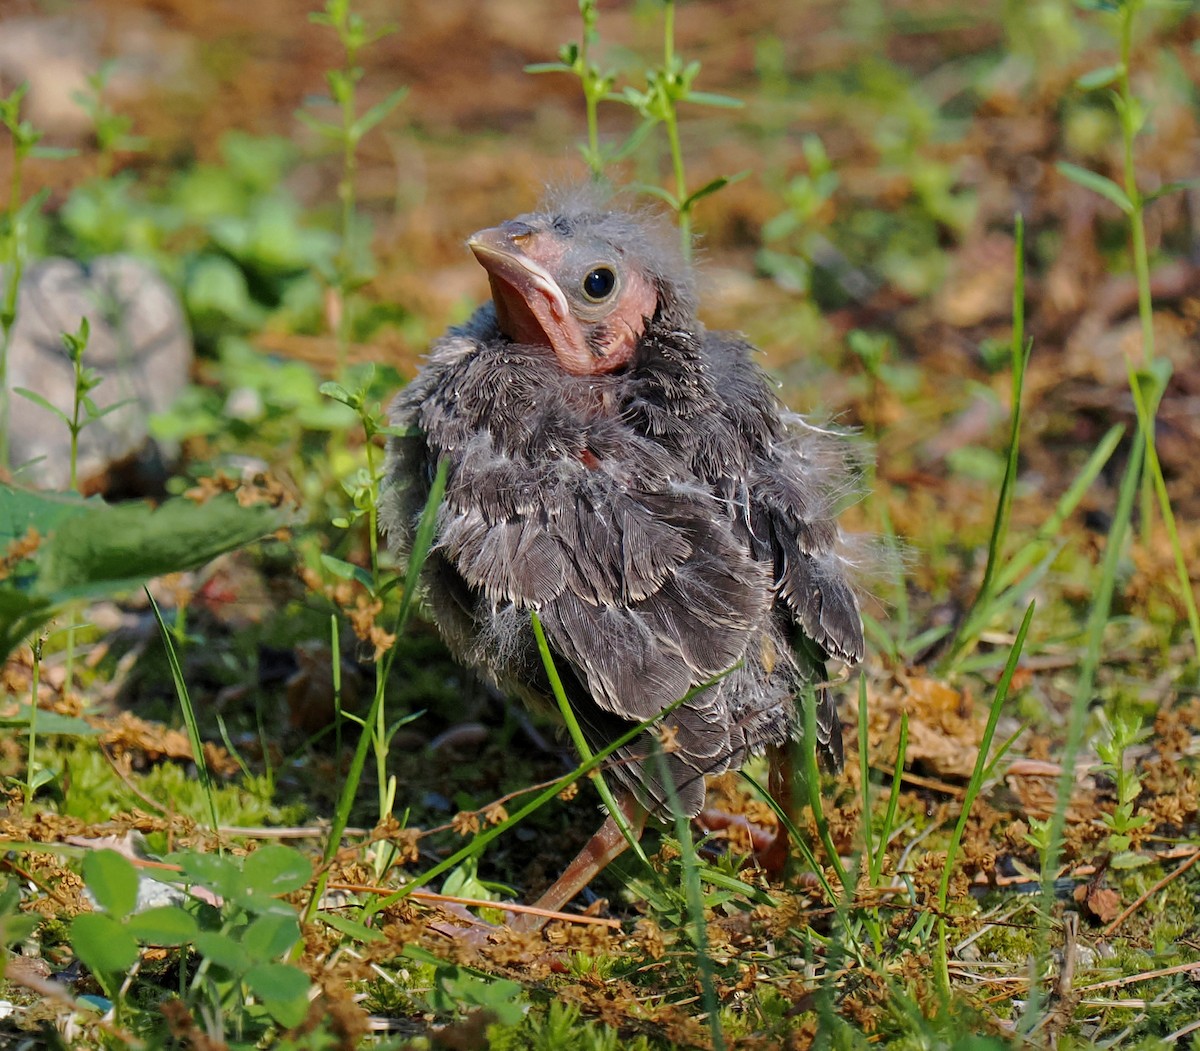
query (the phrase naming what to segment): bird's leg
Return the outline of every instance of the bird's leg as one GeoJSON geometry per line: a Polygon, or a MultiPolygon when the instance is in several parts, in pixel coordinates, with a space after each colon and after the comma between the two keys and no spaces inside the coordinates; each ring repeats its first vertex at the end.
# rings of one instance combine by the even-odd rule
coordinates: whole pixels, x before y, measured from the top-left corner
{"type": "MultiPolygon", "coordinates": [[[[796,811],[792,779],[792,746],[790,741],[779,745],[770,745],[767,751],[769,771],[768,776],[768,792],[784,813],[794,820],[796,811]]],[[[761,867],[773,875],[782,874],[789,857],[789,838],[786,826],[779,822],[776,834],[768,844],[754,856],[761,867]]]]}
{"type": "MultiPolygon", "coordinates": [[[[535,908],[558,912],[582,890],[600,871],[625,850],[629,844],[611,813],[592,837],[562,874],[534,904],[535,908]]],[[[633,796],[624,792],[616,792],[616,800],[635,838],[640,840],[647,818],[647,812],[633,796]]],[[[511,925],[515,930],[537,931],[547,922],[546,917],[533,913],[524,913],[517,916],[511,925]]]]}

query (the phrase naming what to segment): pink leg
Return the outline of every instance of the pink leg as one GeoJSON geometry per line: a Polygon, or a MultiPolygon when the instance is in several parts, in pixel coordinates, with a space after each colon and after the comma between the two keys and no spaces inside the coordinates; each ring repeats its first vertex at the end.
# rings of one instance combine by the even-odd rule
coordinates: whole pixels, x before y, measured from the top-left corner
{"type": "MultiPolygon", "coordinates": [[[[772,798],[787,815],[795,817],[795,806],[793,797],[791,749],[788,743],[770,746],[767,753],[769,766],[768,791],[772,798]]],[[[755,855],[756,860],[760,866],[772,875],[778,875],[782,873],[789,859],[789,838],[786,828],[780,822],[777,832],[769,844],[755,855]]]]}
{"type": "MultiPolygon", "coordinates": [[[[629,846],[612,816],[608,816],[598,830],[556,881],[534,904],[536,908],[558,912],[582,890],[599,872],[629,846]]],[[[620,792],[617,799],[636,839],[641,838],[648,812],[631,796],[620,792]]],[[[545,917],[530,913],[517,915],[511,925],[515,930],[538,931],[547,921],[545,917]]]]}

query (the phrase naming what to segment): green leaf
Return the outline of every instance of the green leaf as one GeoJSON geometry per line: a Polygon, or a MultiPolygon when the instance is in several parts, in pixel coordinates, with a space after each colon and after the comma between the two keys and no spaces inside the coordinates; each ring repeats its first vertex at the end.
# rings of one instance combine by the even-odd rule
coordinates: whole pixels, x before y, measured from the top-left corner
{"type": "Polygon", "coordinates": [[[1200,188],[1200,179],[1189,179],[1169,182],[1155,190],[1143,195],[1143,200],[1147,202],[1159,199],[1177,192],[1186,192],[1200,188]]]}
{"type": "Polygon", "coordinates": [[[191,942],[197,937],[199,930],[195,918],[181,907],[173,905],[165,905],[150,908],[130,916],[125,925],[128,930],[139,942],[156,946],[177,946],[191,942]]]}
{"type": "Polygon", "coordinates": [[[358,941],[367,943],[383,941],[387,938],[379,931],[352,920],[338,913],[328,912],[319,913],[318,918],[334,929],[358,941]]]}
{"type": "Polygon", "coordinates": [[[684,212],[689,211],[697,201],[718,191],[726,186],[737,182],[744,178],[750,173],[748,169],[731,176],[719,176],[690,194],[682,203],[679,210],[684,212]]]}
{"type": "Polygon", "coordinates": [[[362,567],[323,553],[320,557],[321,564],[332,574],[341,579],[356,580],[364,586],[369,592],[374,593],[375,585],[369,573],[362,567]]]}
{"type": "Polygon", "coordinates": [[[97,497],[86,501],[77,494],[70,493],[64,494],[42,493],[19,489],[0,483],[0,548],[5,548],[15,540],[25,537],[32,528],[44,537],[71,516],[89,513],[90,509],[101,503],[97,497]]]}
{"type": "Polygon", "coordinates": [[[1078,77],[1075,82],[1077,87],[1083,90],[1093,90],[1107,86],[1117,79],[1122,73],[1124,69],[1123,64],[1113,64],[1090,71],[1078,77]]]}
{"type": "Polygon", "coordinates": [[[325,381],[318,388],[320,394],[333,399],[352,408],[356,406],[357,400],[342,384],[333,381],[325,381]]]}
{"type": "Polygon", "coordinates": [[[91,421],[96,421],[128,405],[137,403],[137,398],[126,398],[110,404],[100,410],[89,396],[84,401],[87,417],[91,421]]]}
{"type": "Polygon", "coordinates": [[[626,159],[637,151],[658,122],[652,119],[641,122],[620,145],[604,152],[605,163],[613,163],[626,159]]]}
{"type": "Polygon", "coordinates": [[[55,780],[55,775],[51,770],[45,769],[37,769],[33,773],[28,782],[28,788],[31,794],[36,793],[39,789],[55,780]]]}
{"type": "Polygon", "coordinates": [[[290,1028],[299,1025],[306,1017],[308,1010],[308,993],[312,983],[304,972],[291,965],[275,963],[266,963],[253,966],[244,976],[245,983],[277,1022],[290,1028]]]}
{"type": "Polygon", "coordinates": [[[379,102],[369,108],[354,122],[353,129],[355,136],[360,138],[369,132],[393,110],[406,96],[408,92],[408,87],[402,87],[392,92],[379,102]]]}
{"type": "MultiPolygon", "coordinates": [[[[11,587],[0,587],[0,659],[8,655],[39,627],[53,616],[53,605],[47,600],[29,596],[11,587]]],[[[23,722],[27,728],[29,720],[27,716],[23,722]]]]}
{"type": "Polygon", "coordinates": [[[296,850],[277,844],[267,844],[246,857],[243,862],[243,874],[244,886],[265,894],[278,895],[302,888],[313,876],[312,862],[296,850]]]}
{"type": "Polygon", "coordinates": [[[294,115],[303,123],[323,138],[339,142],[343,137],[343,130],[340,125],[320,119],[304,110],[297,110],[294,115]]]}
{"type": "Polygon", "coordinates": [[[1135,371],[1135,378],[1142,397],[1150,412],[1154,413],[1170,379],[1173,371],[1172,361],[1165,357],[1158,357],[1135,371]]]}
{"type": "Polygon", "coordinates": [[[226,883],[222,895],[228,903],[256,915],[271,915],[295,918],[295,910],[287,902],[279,900],[278,896],[303,886],[312,876],[312,863],[299,853],[286,847],[273,844],[262,848],[244,859],[235,879],[226,883]]]}
{"type": "Polygon", "coordinates": [[[7,656],[25,636],[54,615],[56,606],[75,598],[101,597],[137,586],[154,575],[191,569],[226,551],[267,535],[286,521],[283,512],[260,505],[242,508],[231,494],[222,494],[202,506],[180,497],[154,509],[146,503],[133,502],[111,506],[98,499],[84,500],[73,494],[31,493],[0,483],[0,550],[34,529],[45,538],[33,558],[21,566],[28,569],[0,583],[0,660],[7,656]]]}
{"type": "Polygon", "coordinates": [[[744,102],[737,98],[709,92],[689,91],[683,101],[719,108],[740,108],[744,107],[744,102]]]}
{"type": "Polygon", "coordinates": [[[205,958],[235,975],[241,975],[251,963],[250,958],[238,942],[225,934],[202,930],[194,939],[194,947],[205,958]]]}
{"type": "MultiPolygon", "coordinates": [[[[0,914],[0,950],[6,950],[10,947],[21,944],[29,938],[37,928],[41,918],[37,915],[16,913],[0,914]]],[[[0,959],[0,980],[3,980],[3,969],[6,959],[0,959]]]]}
{"type": "Polygon", "coordinates": [[[242,873],[232,860],[223,856],[188,852],[183,852],[169,855],[164,859],[167,863],[179,865],[186,883],[199,885],[224,898],[237,893],[241,889],[242,873]]]}
{"type": "Polygon", "coordinates": [[[201,505],[181,497],[169,500],[156,509],[139,502],[116,505],[91,505],[88,516],[74,516],[63,522],[41,553],[45,558],[36,591],[61,599],[106,594],[134,586],[154,576],[198,567],[218,555],[268,535],[283,523],[281,512],[261,505],[241,508],[233,494],[221,494],[201,505]]]}
{"type": "Polygon", "coordinates": [[[501,1025],[514,1025],[522,1019],[525,1009],[520,996],[522,987],[514,981],[477,976],[466,969],[456,966],[441,966],[436,970],[434,987],[429,996],[430,1005],[437,1014],[456,1015],[471,1007],[478,1007],[492,1013],[501,1025]]]}
{"type": "Polygon", "coordinates": [[[84,857],[82,867],[83,877],[88,889],[104,911],[118,920],[127,916],[137,907],[138,878],[136,870],[128,858],[111,849],[92,851],[84,857]]]}
{"type": "Polygon", "coordinates": [[[81,913],[71,921],[69,938],[75,953],[92,971],[107,975],[125,972],[135,964],[139,955],[139,949],[133,935],[120,923],[111,916],[100,913],[81,913]]]}
{"type": "Polygon", "coordinates": [[[1109,863],[1114,869],[1131,869],[1141,867],[1151,863],[1152,858],[1133,852],[1125,852],[1114,854],[1109,863]]]}
{"type": "Polygon", "coordinates": [[[56,160],[63,159],[67,159],[78,155],[79,151],[71,148],[43,146],[38,145],[33,147],[29,152],[29,156],[34,158],[56,160]]]}
{"type": "Polygon", "coordinates": [[[570,73],[574,72],[573,66],[562,62],[545,62],[528,64],[523,68],[524,73],[533,74],[554,73],[558,72],[565,73],[570,73]]]}
{"type": "Polygon", "coordinates": [[[249,957],[258,962],[268,962],[276,960],[295,946],[300,939],[301,933],[299,922],[295,914],[289,915],[262,915],[255,918],[242,934],[240,942],[249,957]]]}
{"type": "Polygon", "coordinates": [[[61,410],[40,394],[36,392],[23,387],[14,387],[13,392],[48,411],[65,424],[70,424],[70,418],[61,410]]]}
{"type": "Polygon", "coordinates": [[[637,183],[634,188],[639,192],[659,198],[668,204],[673,210],[677,212],[681,210],[681,205],[679,199],[669,191],[664,188],[651,184],[641,183],[637,183]]]}
{"type": "Polygon", "coordinates": [[[1061,160],[1056,166],[1058,171],[1068,179],[1097,193],[1116,205],[1126,215],[1132,214],[1134,206],[1125,191],[1113,181],[1098,173],[1061,160]]]}
{"type": "MultiPolygon", "coordinates": [[[[56,712],[38,709],[36,720],[36,728],[38,735],[59,734],[73,736],[96,736],[102,732],[81,718],[62,715],[56,712]]],[[[0,729],[14,730],[18,733],[27,733],[30,727],[32,712],[31,707],[27,704],[19,707],[14,713],[0,717],[0,729]]],[[[5,593],[0,591],[0,620],[4,617],[3,609],[5,593]]]]}
{"type": "Polygon", "coordinates": [[[0,891],[0,981],[3,980],[8,948],[22,943],[28,939],[38,927],[41,917],[35,914],[21,913],[19,909],[22,896],[19,882],[15,879],[7,879],[0,891]]]}

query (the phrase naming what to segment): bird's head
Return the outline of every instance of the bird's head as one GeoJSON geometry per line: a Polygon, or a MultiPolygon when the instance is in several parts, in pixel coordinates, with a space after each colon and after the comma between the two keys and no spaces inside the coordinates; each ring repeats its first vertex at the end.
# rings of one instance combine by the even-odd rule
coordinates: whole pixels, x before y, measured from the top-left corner
{"type": "Polygon", "coordinates": [[[474,234],[467,244],[488,273],[500,330],[517,344],[549,346],[564,370],[577,376],[612,372],[630,362],[650,322],[657,318],[691,313],[691,277],[679,254],[674,230],[652,217],[607,209],[591,195],[578,195],[474,234]]]}

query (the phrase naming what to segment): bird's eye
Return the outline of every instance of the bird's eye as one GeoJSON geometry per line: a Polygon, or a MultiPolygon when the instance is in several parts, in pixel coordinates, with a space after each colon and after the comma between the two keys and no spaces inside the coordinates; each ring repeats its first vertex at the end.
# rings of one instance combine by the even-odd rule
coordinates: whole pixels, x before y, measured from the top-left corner
{"type": "Polygon", "coordinates": [[[613,291],[616,286],[616,276],[613,270],[605,265],[591,269],[583,279],[582,288],[584,295],[593,302],[599,302],[607,298],[613,291]]]}

